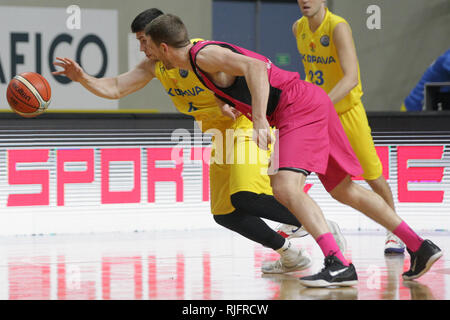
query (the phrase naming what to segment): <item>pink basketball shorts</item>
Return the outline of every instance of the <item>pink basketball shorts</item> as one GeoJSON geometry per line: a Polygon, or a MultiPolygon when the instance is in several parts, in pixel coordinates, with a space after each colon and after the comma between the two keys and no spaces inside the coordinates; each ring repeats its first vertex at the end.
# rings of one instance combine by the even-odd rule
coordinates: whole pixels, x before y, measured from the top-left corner
{"type": "Polygon", "coordinates": [[[301,169],[316,173],[327,191],[333,190],[347,175],[354,176],[361,175],[363,171],[346,135],[331,101],[325,91],[319,87],[301,80],[294,82],[284,89],[277,108],[274,113],[271,123],[278,129],[278,138],[274,150],[278,168],[290,170],[301,169]]]}

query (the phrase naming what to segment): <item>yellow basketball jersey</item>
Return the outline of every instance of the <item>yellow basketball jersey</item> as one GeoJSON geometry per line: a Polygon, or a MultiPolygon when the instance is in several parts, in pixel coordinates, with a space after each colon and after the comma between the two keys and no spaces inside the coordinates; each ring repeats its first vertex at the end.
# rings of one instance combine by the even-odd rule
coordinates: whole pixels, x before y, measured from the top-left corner
{"type": "MultiPolygon", "coordinates": [[[[326,14],[323,21],[317,30],[313,33],[310,29],[308,19],[304,16],[297,21],[297,29],[296,37],[298,49],[301,55],[306,75],[306,81],[316,84],[329,93],[342,78],[344,74],[340,65],[340,61],[337,52],[333,39],[333,31],[337,24],[342,23],[348,24],[346,20],[332,13],[326,7],[326,14]]],[[[360,79],[359,64],[358,66],[358,76],[359,82],[357,86],[351,90],[349,94],[340,101],[335,104],[336,111],[340,114],[345,112],[360,103],[361,97],[363,93],[360,79]]]]}
{"type": "MultiPolygon", "coordinates": [[[[222,131],[226,129],[234,126],[233,120],[223,115],[214,98],[214,93],[204,86],[193,72],[176,68],[168,70],[165,68],[162,62],[158,61],[155,66],[155,74],[167,92],[178,111],[187,115],[193,116],[200,126],[203,132],[209,129],[215,128],[222,131]]],[[[197,41],[202,39],[194,39],[190,41],[197,41]]],[[[249,125],[251,128],[251,123],[249,120],[249,125]]]]}
{"type": "MultiPolygon", "coordinates": [[[[223,115],[215,100],[213,92],[207,89],[200,81],[193,72],[175,68],[168,71],[160,61],[155,64],[155,74],[167,92],[178,111],[191,116],[200,124],[203,132],[213,128],[221,131],[222,139],[216,139],[215,132],[210,131],[213,135],[213,143],[211,153],[211,161],[210,174],[211,210],[213,214],[228,214],[235,211],[230,196],[238,191],[249,191],[258,194],[263,193],[271,195],[272,192],[268,175],[261,172],[267,172],[267,164],[259,160],[258,148],[251,138],[253,125],[251,121],[243,115],[239,116],[235,121],[223,115]],[[228,159],[239,158],[239,155],[244,155],[244,159],[256,159],[255,164],[245,161],[241,164],[236,161],[229,163],[228,159]],[[233,129],[231,143],[228,142],[226,129],[233,129]],[[257,155],[250,158],[250,154],[257,155]]],[[[262,153],[268,153],[262,150],[262,153]]],[[[266,154],[267,159],[270,157],[266,154]]]]}
{"type": "Polygon", "coordinates": [[[210,91],[201,83],[193,72],[176,68],[170,70],[166,70],[162,62],[158,61],[155,66],[155,72],[156,76],[162,84],[178,111],[187,115],[193,116],[200,126],[203,131],[213,128],[219,128],[229,126],[232,120],[223,116],[215,101],[214,94],[210,91]]]}

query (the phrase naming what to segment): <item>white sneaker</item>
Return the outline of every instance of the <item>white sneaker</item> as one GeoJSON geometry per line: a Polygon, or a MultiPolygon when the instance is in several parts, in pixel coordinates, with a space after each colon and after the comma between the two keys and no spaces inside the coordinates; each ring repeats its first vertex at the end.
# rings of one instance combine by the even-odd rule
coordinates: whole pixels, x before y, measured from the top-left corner
{"type": "Polygon", "coordinates": [[[282,258],[275,261],[270,261],[263,262],[261,269],[262,272],[268,274],[278,274],[302,270],[310,267],[313,262],[309,254],[304,249],[300,249],[299,253],[295,262],[293,265],[288,265],[282,262],[282,258]]]}
{"type": "Polygon", "coordinates": [[[282,236],[287,239],[298,238],[303,237],[309,234],[303,227],[299,227],[291,225],[285,224],[281,224],[277,227],[276,231],[282,236]]]}
{"type": "MultiPolygon", "coordinates": [[[[298,238],[303,237],[309,234],[303,226],[299,228],[295,226],[286,224],[280,224],[277,228],[277,232],[282,236],[287,239],[298,238]]],[[[335,239],[342,253],[346,251],[347,247],[347,243],[337,223],[330,220],[326,220],[329,228],[335,239]]]]}
{"type": "Polygon", "coordinates": [[[344,254],[347,248],[347,244],[346,240],[341,231],[337,223],[333,221],[329,220],[327,220],[327,223],[330,230],[341,252],[344,254]]]}
{"type": "Polygon", "coordinates": [[[384,253],[387,254],[403,254],[405,250],[405,246],[403,242],[396,236],[392,233],[388,231],[386,236],[384,253]]]}

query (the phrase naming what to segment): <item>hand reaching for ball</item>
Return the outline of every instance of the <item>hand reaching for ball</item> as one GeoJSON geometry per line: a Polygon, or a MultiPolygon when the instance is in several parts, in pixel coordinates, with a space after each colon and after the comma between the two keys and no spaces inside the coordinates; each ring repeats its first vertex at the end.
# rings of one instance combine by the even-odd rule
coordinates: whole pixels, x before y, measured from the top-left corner
{"type": "Polygon", "coordinates": [[[63,68],[63,70],[59,71],[52,72],[53,75],[63,75],[73,81],[78,82],[82,79],[84,72],[84,71],[78,63],[73,60],[69,58],[61,58],[57,57],[55,58],[59,61],[57,62],[53,62],[54,66],[58,66],[63,68]]]}

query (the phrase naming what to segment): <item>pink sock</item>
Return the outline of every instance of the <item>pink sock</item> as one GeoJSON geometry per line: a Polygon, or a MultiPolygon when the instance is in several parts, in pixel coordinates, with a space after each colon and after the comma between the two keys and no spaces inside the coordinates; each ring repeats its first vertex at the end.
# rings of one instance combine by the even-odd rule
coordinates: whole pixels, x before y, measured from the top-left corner
{"type": "Polygon", "coordinates": [[[416,252],[420,247],[423,241],[423,239],[418,236],[403,220],[401,223],[393,232],[396,236],[400,238],[411,251],[416,252]]]}
{"type": "Polygon", "coordinates": [[[349,266],[349,264],[343,255],[338,246],[332,234],[333,233],[327,233],[320,235],[316,240],[316,241],[320,247],[325,257],[334,254],[345,266],[349,266]]]}

